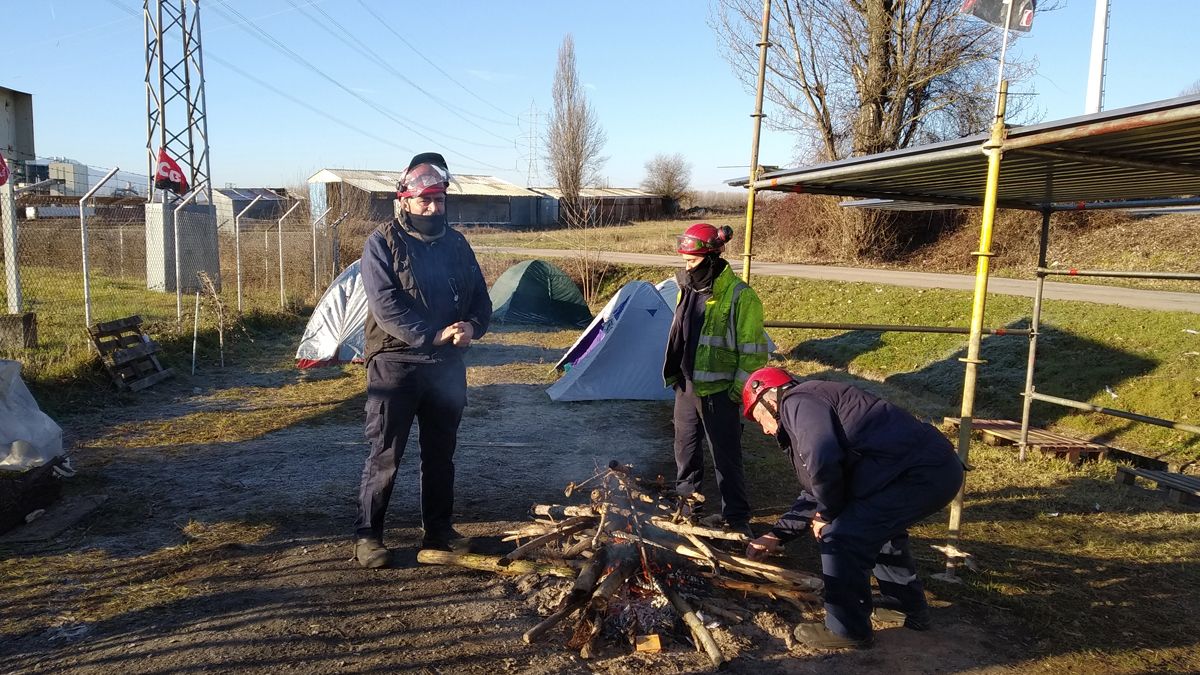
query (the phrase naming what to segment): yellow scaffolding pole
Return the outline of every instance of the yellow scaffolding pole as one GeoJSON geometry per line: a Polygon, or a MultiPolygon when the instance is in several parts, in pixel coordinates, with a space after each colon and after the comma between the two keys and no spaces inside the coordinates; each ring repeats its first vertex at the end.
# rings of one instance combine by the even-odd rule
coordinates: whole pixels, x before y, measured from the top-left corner
{"type": "MultiPolygon", "coordinates": [[[[1007,81],[1000,83],[995,119],[991,129],[991,136],[983,148],[988,156],[987,182],[982,212],[979,249],[971,254],[977,258],[977,264],[967,356],[961,360],[966,365],[960,415],[958,453],[964,465],[968,464],[978,369],[983,362],[979,357],[986,301],[993,229],[997,202],[1000,166],[1006,129],[1004,121],[1007,91],[1007,81]]],[[[959,540],[966,481],[951,504],[949,522],[949,543],[953,550],[959,540]]],[[[954,577],[957,558],[951,554],[947,560],[946,577],[954,577]]]]}
{"type": "Polygon", "coordinates": [[[752,154],[750,166],[750,180],[748,184],[742,278],[747,283],[750,277],[752,253],[752,236],[756,190],[754,184],[758,177],[759,171],[758,159],[766,67],[767,51],[770,44],[768,40],[771,8],[771,0],[763,0],[762,23],[760,41],[756,44],[760,49],[755,111],[752,115],[754,122],[752,144],[752,154]]]}

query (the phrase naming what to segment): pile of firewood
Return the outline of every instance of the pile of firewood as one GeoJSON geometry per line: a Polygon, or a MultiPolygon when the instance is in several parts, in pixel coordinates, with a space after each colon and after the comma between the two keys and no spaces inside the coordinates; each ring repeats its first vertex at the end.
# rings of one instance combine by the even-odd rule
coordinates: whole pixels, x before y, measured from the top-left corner
{"type": "Polygon", "coordinates": [[[538,640],[566,619],[579,614],[566,645],[587,658],[597,653],[598,641],[607,635],[642,651],[658,651],[662,636],[677,636],[685,627],[693,645],[706,654],[716,668],[727,660],[706,625],[705,616],[736,623],[749,616],[735,598],[756,595],[784,601],[806,610],[819,601],[820,577],[745,558],[746,537],[742,534],[696,524],[691,501],[679,498],[659,483],[643,481],[632,475],[631,467],[613,462],[583,482],[566,486],[565,496],[587,496],[586,503],[570,505],[533,505],[533,523],[507,534],[506,541],[516,541],[518,547],[501,557],[422,550],[417,558],[421,563],[457,565],[505,574],[531,574],[564,577],[575,581],[555,611],[523,635],[526,644],[538,640]]]}

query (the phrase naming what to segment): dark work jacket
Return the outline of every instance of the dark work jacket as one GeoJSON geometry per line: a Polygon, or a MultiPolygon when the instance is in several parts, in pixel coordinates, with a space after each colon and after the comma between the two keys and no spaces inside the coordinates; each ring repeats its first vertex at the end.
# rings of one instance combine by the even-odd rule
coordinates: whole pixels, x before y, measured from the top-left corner
{"type": "Polygon", "coordinates": [[[468,321],[474,326],[474,339],[481,338],[488,329],[492,309],[487,287],[472,249],[461,233],[447,226],[444,236],[431,241],[423,241],[409,234],[396,220],[379,226],[366,240],[360,268],[369,308],[365,325],[365,358],[367,362],[377,356],[399,361],[421,363],[461,357],[461,350],[451,344],[433,346],[438,331],[458,321],[468,321]]]}
{"type": "Polygon", "coordinates": [[[802,533],[816,513],[823,522],[833,521],[849,502],[877,492],[908,470],[924,466],[938,466],[958,459],[953,446],[936,428],[915,418],[908,412],[861,389],[842,383],[811,380],[800,383],[784,392],[780,406],[780,444],[789,456],[803,491],[791,508],[773,527],[772,532],[781,539],[787,541],[802,533]]]}

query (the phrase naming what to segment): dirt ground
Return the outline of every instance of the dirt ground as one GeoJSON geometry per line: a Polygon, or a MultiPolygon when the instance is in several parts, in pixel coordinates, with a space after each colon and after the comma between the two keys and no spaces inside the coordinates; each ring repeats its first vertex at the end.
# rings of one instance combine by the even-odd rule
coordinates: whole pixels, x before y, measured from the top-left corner
{"type": "MultiPolygon", "coordinates": [[[[109,495],[103,507],[50,542],[6,547],[6,624],[0,631],[0,672],[135,673],[197,672],[676,673],[707,671],[707,660],[685,643],[666,641],[664,653],[643,656],[613,645],[589,661],[566,649],[562,632],[532,646],[523,644],[520,635],[539,621],[539,598],[527,580],[415,563],[419,520],[414,447],[405,457],[391,507],[387,539],[399,562],[393,569],[368,571],[350,562],[349,534],[365,448],[361,425],[361,397],[349,397],[332,412],[242,440],[182,445],[125,448],[111,430],[119,425],[163,425],[201,410],[235,415],[260,405],[252,396],[231,398],[223,392],[269,390],[299,382],[302,376],[290,368],[235,369],[151,389],[134,406],[63,420],[69,438],[82,447],[74,453],[80,477],[69,491],[109,495]]],[[[500,533],[526,520],[531,503],[563,501],[563,485],[591,475],[594,466],[618,458],[647,476],[671,472],[669,404],[625,401],[551,404],[544,392],[546,371],[573,337],[572,330],[548,334],[498,331],[471,349],[470,400],[457,455],[457,524],[484,551],[503,552],[500,533]]],[[[1018,648],[996,631],[996,618],[955,606],[935,610],[936,630],[926,633],[880,627],[875,650],[823,656],[793,645],[789,632],[800,614],[788,605],[744,600],[757,619],[737,626],[718,625],[713,632],[731,660],[727,673],[894,672],[1014,672],[1018,648]]],[[[348,370],[308,384],[325,388],[362,375],[348,370]]],[[[762,529],[781,505],[762,505],[756,524],[762,529]]],[[[797,558],[794,563],[814,571],[815,558],[797,558]]]]}

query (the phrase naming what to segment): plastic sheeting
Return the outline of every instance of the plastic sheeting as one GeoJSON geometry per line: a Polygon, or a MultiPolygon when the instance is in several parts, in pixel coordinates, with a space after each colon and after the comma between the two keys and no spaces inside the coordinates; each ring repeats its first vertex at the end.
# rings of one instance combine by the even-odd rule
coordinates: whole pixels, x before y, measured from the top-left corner
{"type": "Polygon", "coordinates": [[[356,260],[343,271],[326,290],[317,305],[306,327],[296,355],[298,368],[308,368],[362,361],[364,356],[365,324],[368,310],[366,294],[359,271],[360,261],[356,260]]]}
{"type": "Polygon", "coordinates": [[[43,465],[64,454],[61,429],[49,416],[42,412],[20,375],[21,364],[17,361],[0,360],[0,471],[23,471],[43,465]]]}

